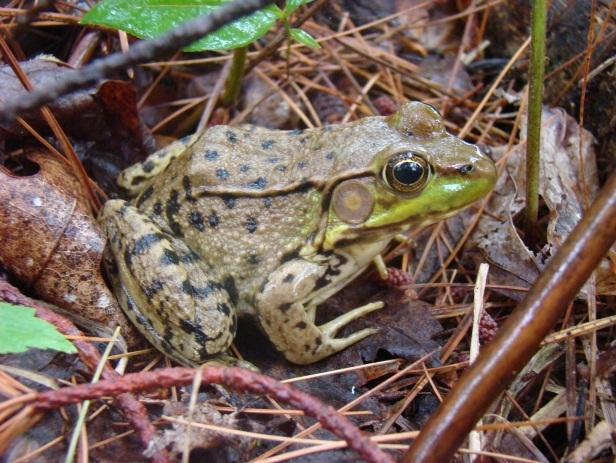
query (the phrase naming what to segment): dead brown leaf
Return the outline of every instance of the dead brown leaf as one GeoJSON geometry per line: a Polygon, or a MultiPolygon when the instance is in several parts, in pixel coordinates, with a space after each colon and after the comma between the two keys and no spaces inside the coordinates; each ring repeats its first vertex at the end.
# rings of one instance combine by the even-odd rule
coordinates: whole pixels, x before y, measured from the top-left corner
{"type": "MultiPolygon", "coordinates": [[[[505,171],[500,177],[488,205],[489,214],[483,215],[471,240],[481,251],[485,258],[494,265],[490,276],[504,284],[528,287],[533,283],[547,262],[555,253],[581,218],[585,210],[592,201],[598,189],[598,184],[593,137],[589,132],[580,128],[576,121],[561,108],[543,108],[540,177],[540,193],[549,211],[546,244],[537,252],[529,249],[515,227],[514,218],[525,206],[525,141],[514,147],[505,160],[505,171]]],[[[616,294],[615,255],[613,251],[597,270],[597,294],[616,294]]],[[[511,293],[511,297],[520,298],[520,294],[511,293]]]]}
{"type": "Polygon", "coordinates": [[[109,335],[114,326],[120,325],[127,339],[134,339],[133,330],[121,312],[114,297],[106,286],[100,271],[100,262],[106,239],[91,214],[84,195],[77,180],[62,161],[41,151],[29,150],[25,157],[40,170],[28,176],[16,176],[4,166],[0,166],[0,234],[3,244],[0,250],[0,262],[26,285],[32,289],[43,299],[67,310],[80,321],[89,320],[98,325],[98,334],[109,335]]]}

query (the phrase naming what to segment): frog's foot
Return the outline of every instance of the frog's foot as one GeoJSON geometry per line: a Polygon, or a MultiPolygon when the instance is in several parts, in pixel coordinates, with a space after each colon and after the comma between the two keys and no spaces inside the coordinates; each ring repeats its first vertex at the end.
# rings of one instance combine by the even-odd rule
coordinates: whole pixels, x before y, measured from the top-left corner
{"type": "Polygon", "coordinates": [[[368,313],[381,308],[385,305],[381,302],[375,302],[352,310],[345,314],[320,326],[315,325],[302,303],[284,304],[277,310],[259,314],[261,323],[269,338],[289,361],[299,364],[309,364],[320,360],[344,349],[368,336],[377,332],[376,328],[368,328],[355,332],[344,338],[334,338],[338,331],[350,322],[368,313]]]}
{"type": "Polygon", "coordinates": [[[338,339],[333,339],[339,330],[352,321],[361,317],[366,314],[384,307],[384,303],[380,301],[371,303],[365,305],[352,310],[318,327],[324,335],[332,338],[332,341],[344,341],[345,345],[341,349],[351,345],[368,336],[377,332],[379,330],[372,328],[365,329],[354,333],[346,338],[338,339]]]}
{"type": "Polygon", "coordinates": [[[143,335],[157,348],[182,364],[196,366],[227,350],[235,334],[236,318],[234,304],[222,280],[200,256],[195,253],[182,241],[168,233],[133,207],[123,201],[113,200],[106,203],[98,219],[109,238],[107,251],[114,256],[107,272],[115,293],[125,313],[143,335]]]}

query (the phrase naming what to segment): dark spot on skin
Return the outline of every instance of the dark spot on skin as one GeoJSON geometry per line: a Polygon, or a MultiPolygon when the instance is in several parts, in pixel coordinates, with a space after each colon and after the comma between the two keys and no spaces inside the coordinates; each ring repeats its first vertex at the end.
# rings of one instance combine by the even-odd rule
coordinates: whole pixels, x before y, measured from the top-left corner
{"type": "Polygon", "coordinates": [[[267,184],[267,180],[263,177],[258,178],[252,182],[248,183],[247,186],[252,189],[256,189],[261,190],[265,188],[267,184]]]}
{"type": "Polygon", "coordinates": [[[266,140],[262,142],[261,147],[265,150],[267,150],[271,149],[275,142],[273,141],[275,140],[266,140]]]}
{"type": "Polygon", "coordinates": [[[278,157],[268,157],[267,160],[268,163],[272,164],[276,164],[281,159],[278,157]]]}
{"type": "Polygon", "coordinates": [[[306,323],[302,321],[299,321],[295,326],[296,329],[303,330],[307,327],[306,323]]]}
{"type": "Polygon", "coordinates": [[[180,207],[179,198],[179,194],[177,190],[171,190],[169,199],[166,204],[165,209],[168,224],[176,236],[183,236],[182,230],[180,224],[176,221],[174,216],[179,213],[180,207]]]}
{"type": "Polygon", "coordinates": [[[156,165],[153,161],[149,160],[142,164],[142,168],[144,172],[149,173],[156,167],[156,165]]]}
{"type": "Polygon", "coordinates": [[[153,205],[152,212],[157,215],[161,215],[162,211],[162,206],[160,202],[157,202],[153,205]]]}
{"type": "Polygon", "coordinates": [[[209,150],[209,149],[205,151],[204,155],[205,159],[209,161],[213,161],[217,159],[219,157],[219,153],[215,150],[209,150]]]}
{"type": "Polygon", "coordinates": [[[283,282],[288,283],[292,282],[294,280],[295,276],[294,274],[290,273],[288,274],[287,274],[283,280],[283,282]]]}
{"type": "Polygon", "coordinates": [[[131,181],[131,185],[134,186],[139,184],[147,178],[145,176],[139,175],[140,176],[135,176],[131,181]]]}
{"type": "Polygon", "coordinates": [[[328,152],[327,154],[326,152],[325,159],[329,160],[333,160],[334,158],[334,152],[328,152]]]}
{"type": "Polygon", "coordinates": [[[285,313],[291,308],[292,304],[293,303],[284,303],[279,306],[279,310],[285,313]]]}
{"type": "Polygon", "coordinates": [[[184,280],[182,284],[182,289],[184,293],[193,297],[196,298],[204,299],[211,295],[213,289],[212,285],[208,282],[205,286],[200,288],[195,286],[188,280],[184,280]]]}
{"type": "Polygon", "coordinates": [[[165,237],[159,233],[151,233],[142,236],[137,239],[133,247],[132,252],[134,254],[142,254],[146,252],[153,244],[157,243],[165,237]]]}
{"type": "Polygon", "coordinates": [[[280,260],[280,264],[283,264],[290,261],[295,259],[299,256],[299,252],[296,250],[287,253],[282,256],[280,260]]]}
{"type": "Polygon", "coordinates": [[[319,346],[322,344],[322,340],[320,336],[315,339],[315,343],[318,347],[319,346]]]}
{"type": "Polygon", "coordinates": [[[249,171],[251,167],[246,164],[241,164],[239,167],[240,172],[244,173],[249,171]]]}
{"type": "Polygon", "coordinates": [[[308,352],[310,350],[310,346],[309,344],[305,344],[304,347],[305,352],[308,352]]]}
{"type": "Polygon", "coordinates": [[[248,256],[248,263],[255,265],[259,263],[259,259],[258,255],[254,254],[252,254],[248,256]]]}
{"type": "Polygon", "coordinates": [[[297,168],[300,169],[302,169],[306,167],[307,163],[306,161],[299,161],[297,164],[297,168]]]}
{"type": "Polygon", "coordinates": [[[222,313],[226,316],[229,316],[231,312],[230,308],[229,307],[226,303],[218,303],[217,306],[217,310],[222,313]]]}
{"type": "Polygon", "coordinates": [[[236,198],[231,196],[222,196],[222,199],[228,209],[233,209],[235,206],[236,202],[236,198]]]}
{"type": "Polygon", "coordinates": [[[177,253],[172,250],[166,248],[163,250],[163,254],[160,259],[160,263],[162,266],[171,265],[177,265],[180,261],[180,259],[177,253]]]}
{"type": "Polygon", "coordinates": [[[236,143],[237,141],[237,137],[236,133],[232,130],[227,130],[226,132],[226,136],[227,140],[231,143],[236,143]]]}
{"type": "Polygon", "coordinates": [[[322,288],[328,285],[329,283],[329,279],[325,276],[327,275],[322,275],[315,283],[315,287],[314,285],[315,290],[318,289],[322,288]]]}
{"type": "Polygon", "coordinates": [[[269,208],[272,204],[272,198],[268,197],[264,198],[263,199],[263,204],[265,208],[269,208]]]}
{"type": "Polygon", "coordinates": [[[305,144],[307,140],[307,137],[304,137],[299,140],[300,144],[305,144]]]}
{"type": "Polygon", "coordinates": [[[191,226],[192,226],[199,231],[203,231],[205,227],[204,226],[203,216],[197,211],[192,211],[189,215],[188,220],[191,226]]]}
{"type": "Polygon", "coordinates": [[[244,225],[246,229],[249,233],[253,233],[257,230],[258,226],[258,222],[256,218],[252,217],[248,217],[246,220],[245,225],[244,225]]]}
{"type": "Polygon", "coordinates": [[[230,176],[228,171],[224,168],[218,168],[215,173],[218,178],[224,181],[225,179],[226,181],[229,177],[230,176]]]}
{"type": "Polygon", "coordinates": [[[159,280],[154,280],[150,285],[143,287],[142,288],[144,295],[148,298],[152,298],[155,293],[163,289],[163,285],[161,281],[159,280]]]}
{"type": "Polygon", "coordinates": [[[198,254],[191,250],[191,251],[186,254],[182,255],[180,258],[180,262],[183,263],[193,263],[201,260],[201,258],[198,254]]]}
{"type": "Polygon", "coordinates": [[[285,172],[287,168],[285,165],[277,165],[276,168],[277,171],[281,172],[285,172]]]}
{"type": "Polygon", "coordinates": [[[184,187],[185,194],[187,201],[192,202],[196,202],[196,198],[192,195],[190,178],[188,176],[184,176],[182,179],[183,189],[184,187]]]}
{"type": "Polygon", "coordinates": [[[234,315],[236,314],[232,314],[231,320],[231,324],[229,328],[229,330],[234,338],[235,334],[237,327],[237,317],[234,315]]]}
{"type": "Polygon", "coordinates": [[[239,297],[234,278],[232,276],[228,276],[224,278],[222,285],[228,294],[230,299],[233,304],[237,304],[239,297]]]}
{"type": "Polygon", "coordinates": [[[125,248],[124,255],[124,259],[125,263],[128,268],[132,268],[132,255],[127,248],[126,250],[125,248]]]}
{"type": "Polygon", "coordinates": [[[140,208],[145,201],[152,195],[154,191],[154,187],[151,185],[143,191],[139,197],[136,203],[136,208],[140,208]]]}
{"type": "Polygon", "coordinates": [[[212,211],[210,215],[208,217],[208,222],[211,228],[214,228],[219,225],[220,221],[219,217],[218,216],[215,211],[212,211]]]}

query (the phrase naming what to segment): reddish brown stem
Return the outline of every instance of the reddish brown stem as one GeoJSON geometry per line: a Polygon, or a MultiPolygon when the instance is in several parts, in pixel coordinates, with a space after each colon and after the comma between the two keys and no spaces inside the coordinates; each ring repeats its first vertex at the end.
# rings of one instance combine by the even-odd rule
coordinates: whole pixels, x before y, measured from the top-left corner
{"type": "MultiPolygon", "coordinates": [[[[393,459],[382,450],[346,418],[337,412],[334,408],[307,394],[267,376],[240,368],[205,366],[201,368],[203,384],[220,384],[237,391],[264,394],[302,410],[305,414],[316,418],[324,427],[340,438],[345,440],[351,449],[355,450],[365,461],[377,463],[393,463],[393,459]]],[[[51,409],[83,401],[132,392],[192,384],[197,369],[179,368],[164,368],[149,372],[128,374],[115,380],[82,385],[43,392],[37,395],[30,403],[37,409],[51,409]]]]}
{"type": "MultiPolygon", "coordinates": [[[[19,290],[4,280],[0,280],[0,299],[10,303],[23,305],[34,308],[38,317],[51,323],[64,335],[79,336],[85,336],[72,322],[43,306],[36,301],[23,295],[19,290]]],[[[145,448],[153,441],[155,429],[148,417],[145,407],[131,393],[122,393],[116,397],[119,407],[136,431],[145,448]]],[[[91,371],[95,371],[100,359],[100,354],[89,342],[82,340],[74,340],[73,343],[78,350],[81,359],[91,371]]],[[[102,376],[105,380],[116,381],[121,377],[107,363],[103,370],[102,376]]],[[[152,461],[159,463],[165,463],[169,461],[168,454],[163,451],[152,457],[152,461]]]]}
{"type": "Polygon", "coordinates": [[[616,174],[612,174],[582,220],[575,228],[522,301],[499,331],[496,338],[486,346],[472,366],[466,371],[434,415],[430,418],[409,450],[404,456],[400,463],[448,462],[466,436],[494,399],[502,393],[525,364],[538,349],[542,340],[550,331],[616,239],[616,174]]]}

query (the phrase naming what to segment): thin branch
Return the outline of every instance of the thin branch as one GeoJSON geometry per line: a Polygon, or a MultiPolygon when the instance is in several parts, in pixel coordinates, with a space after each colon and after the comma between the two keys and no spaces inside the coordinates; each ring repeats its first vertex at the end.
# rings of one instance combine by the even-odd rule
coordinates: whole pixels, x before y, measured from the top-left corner
{"type": "Polygon", "coordinates": [[[17,98],[9,99],[0,109],[0,117],[6,122],[11,121],[24,112],[38,108],[53,101],[63,95],[94,84],[104,78],[112,76],[117,71],[167,55],[191,43],[230,22],[252,13],[270,4],[272,0],[235,0],[222,6],[211,13],[187,22],[173,29],[154,39],[138,42],[125,53],[116,53],[96,61],[90,65],[68,74],[60,81],[46,84],[26,95],[21,95],[17,98]]]}

